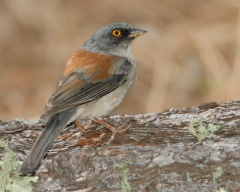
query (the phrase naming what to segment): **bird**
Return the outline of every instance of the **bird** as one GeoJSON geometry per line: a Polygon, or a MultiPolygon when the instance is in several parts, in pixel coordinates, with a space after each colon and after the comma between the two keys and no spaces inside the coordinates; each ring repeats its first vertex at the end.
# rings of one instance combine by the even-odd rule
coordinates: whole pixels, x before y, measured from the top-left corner
{"type": "Polygon", "coordinates": [[[57,137],[68,124],[79,119],[89,119],[99,123],[114,131],[114,126],[109,125],[102,120],[98,119],[107,115],[117,107],[123,100],[136,79],[137,75],[137,68],[130,50],[130,46],[133,40],[147,32],[147,31],[133,26],[125,22],[119,22],[115,23],[111,23],[98,29],[81,47],[80,49],[71,54],[66,63],[65,69],[51,97],[47,100],[45,110],[39,121],[44,127],[40,135],[37,139],[23,163],[20,169],[21,175],[34,174],[40,165],[42,160],[57,137]]]}

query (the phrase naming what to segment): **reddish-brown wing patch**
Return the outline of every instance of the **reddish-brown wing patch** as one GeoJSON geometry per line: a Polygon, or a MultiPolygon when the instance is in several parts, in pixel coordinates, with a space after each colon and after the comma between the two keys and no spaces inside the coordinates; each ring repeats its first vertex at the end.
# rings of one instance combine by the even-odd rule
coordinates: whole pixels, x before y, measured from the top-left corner
{"type": "Polygon", "coordinates": [[[113,56],[105,55],[97,53],[90,52],[85,50],[81,50],[73,53],[68,60],[66,64],[66,67],[64,72],[64,76],[69,75],[75,70],[79,70],[84,73],[84,77],[91,77],[92,82],[93,81],[99,81],[107,78],[111,75],[112,75],[114,67],[114,64],[117,59],[117,57],[113,56]]]}

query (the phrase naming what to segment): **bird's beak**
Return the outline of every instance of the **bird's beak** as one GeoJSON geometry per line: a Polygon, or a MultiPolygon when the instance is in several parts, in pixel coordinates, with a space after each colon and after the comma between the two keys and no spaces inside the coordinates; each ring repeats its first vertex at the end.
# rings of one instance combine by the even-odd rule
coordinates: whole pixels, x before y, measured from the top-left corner
{"type": "Polygon", "coordinates": [[[132,29],[129,35],[129,37],[135,39],[135,38],[140,36],[146,33],[148,31],[141,29],[137,28],[133,28],[135,29],[132,29]]]}

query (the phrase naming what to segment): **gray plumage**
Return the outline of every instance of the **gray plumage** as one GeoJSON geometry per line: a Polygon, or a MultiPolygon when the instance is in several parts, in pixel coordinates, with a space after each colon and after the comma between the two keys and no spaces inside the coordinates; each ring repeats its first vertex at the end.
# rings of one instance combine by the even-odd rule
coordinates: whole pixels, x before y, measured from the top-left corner
{"type": "Polygon", "coordinates": [[[136,28],[126,23],[113,23],[99,29],[87,40],[79,51],[72,55],[67,63],[65,72],[53,94],[48,100],[45,111],[40,120],[45,127],[27,157],[24,161],[20,171],[23,174],[33,174],[38,167],[41,161],[44,157],[48,149],[59,134],[66,125],[75,120],[81,118],[87,118],[91,119],[104,116],[108,114],[120,104],[126,95],[136,78],[136,66],[133,60],[130,50],[130,44],[134,38],[146,32],[146,31],[136,28]],[[118,30],[116,34],[113,34],[114,30],[118,30]]]}

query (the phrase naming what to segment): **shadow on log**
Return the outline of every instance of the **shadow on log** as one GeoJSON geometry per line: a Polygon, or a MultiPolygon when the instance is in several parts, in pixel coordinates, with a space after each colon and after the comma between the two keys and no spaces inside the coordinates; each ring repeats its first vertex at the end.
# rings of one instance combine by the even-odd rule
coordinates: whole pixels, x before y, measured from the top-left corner
{"type": "MultiPolygon", "coordinates": [[[[104,118],[104,120],[118,127],[127,121],[126,130],[116,134],[113,140],[109,144],[108,142],[111,137],[111,132],[107,129],[94,123],[79,138],[79,129],[72,124],[68,126],[58,138],[47,154],[36,174],[39,178],[38,182],[33,186],[36,191],[120,191],[164,191],[168,192],[173,191],[214,191],[222,189],[226,191],[240,191],[240,101],[234,101],[225,103],[213,103],[203,104],[199,106],[179,109],[172,109],[157,113],[148,114],[115,116],[104,118]],[[191,134],[188,129],[191,122],[202,121],[205,126],[211,124],[219,126],[219,129],[214,133],[214,137],[199,142],[196,137],[191,134]],[[219,176],[214,178],[217,168],[221,168],[223,172],[219,176]]],[[[18,159],[22,161],[25,157],[41,131],[42,127],[35,123],[15,120],[10,122],[0,122],[0,137],[2,141],[7,141],[12,149],[18,153],[18,159]]]]}

